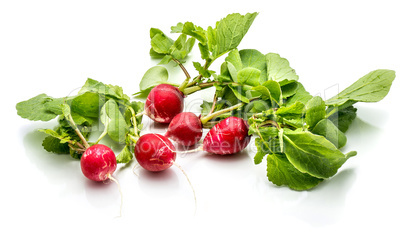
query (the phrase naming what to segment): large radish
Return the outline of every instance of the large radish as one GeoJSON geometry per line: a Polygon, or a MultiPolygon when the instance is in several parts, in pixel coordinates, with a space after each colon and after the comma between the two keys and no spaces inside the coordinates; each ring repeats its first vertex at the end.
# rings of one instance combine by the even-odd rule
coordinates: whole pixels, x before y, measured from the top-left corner
{"type": "Polygon", "coordinates": [[[231,154],[239,152],[245,148],[246,148],[250,141],[251,137],[248,133],[248,125],[245,120],[237,117],[228,117],[217,124],[209,131],[204,139],[203,144],[203,150],[211,153],[223,155],[231,154]]]}

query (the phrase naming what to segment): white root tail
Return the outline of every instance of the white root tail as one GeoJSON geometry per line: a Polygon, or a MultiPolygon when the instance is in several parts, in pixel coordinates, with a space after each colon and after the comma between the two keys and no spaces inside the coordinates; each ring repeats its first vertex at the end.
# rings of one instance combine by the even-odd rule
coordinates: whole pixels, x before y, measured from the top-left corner
{"type": "Polygon", "coordinates": [[[197,209],[197,202],[195,190],[188,176],[184,170],[180,165],[175,162],[173,162],[174,165],[178,168],[179,168],[186,178],[191,188],[192,188],[194,200],[195,205],[194,214],[195,216],[197,209]]]}
{"type": "Polygon", "coordinates": [[[108,177],[107,175],[108,179],[109,179],[115,183],[116,183],[120,194],[121,200],[119,213],[119,217],[123,216],[122,215],[123,198],[123,196],[120,184],[119,184],[118,180],[113,177],[109,174],[108,173],[108,177]]]}

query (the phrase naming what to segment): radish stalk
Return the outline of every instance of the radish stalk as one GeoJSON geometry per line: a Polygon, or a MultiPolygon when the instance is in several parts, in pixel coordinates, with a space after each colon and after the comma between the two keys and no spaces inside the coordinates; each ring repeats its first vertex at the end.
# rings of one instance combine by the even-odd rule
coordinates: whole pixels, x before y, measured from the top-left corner
{"type": "Polygon", "coordinates": [[[233,106],[229,107],[225,109],[223,109],[208,115],[200,118],[202,124],[208,123],[207,122],[215,117],[237,109],[245,105],[245,103],[240,103],[233,106]]]}

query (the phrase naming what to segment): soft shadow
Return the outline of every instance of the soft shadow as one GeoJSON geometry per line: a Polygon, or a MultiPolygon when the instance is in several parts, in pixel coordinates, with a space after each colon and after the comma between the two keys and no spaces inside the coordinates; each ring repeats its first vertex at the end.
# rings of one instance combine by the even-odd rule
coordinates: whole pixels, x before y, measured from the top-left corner
{"type": "Polygon", "coordinates": [[[287,214],[306,222],[313,226],[323,226],[333,224],[341,218],[343,213],[347,194],[353,185],[356,179],[356,174],[354,169],[346,169],[341,171],[333,177],[324,181],[312,190],[301,192],[304,196],[295,205],[287,209],[287,214]]]}
{"type": "Polygon", "coordinates": [[[36,131],[25,131],[28,129],[21,129],[20,132],[24,134],[23,144],[27,158],[39,171],[41,171],[50,183],[55,185],[64,186],[63,194],[68,195],[74,193],[74,189],[82,183],[83,177],[80,168],[80,162],[77,160],[66,154],[55,154],[47,152],[42,146],[42,141],[47,135],[33,129],[30,125],[29,130],[34,130],[36,131]]]}
{"type": "Polygon", "coordinates": [[[242,151],[234,154],[228,155],[221,155],[204,152],[201,156],[203,158],[208,160],[217,165],[235,165],[246,162],[252,163],[248,154],[246,151],[242,151]]]}
{"type": "Polygon", "coordinates": [[[137,170],[139,186],[144,193],[150,196],[162,196],[167,197],[165,196],[175,195],[179,190],[180,185],[179,183],[179,179],[175,171],[173,170],[174,166],[163,171],[159,172],[151,172],[141,168],[137,170]]]}
{"type": "Polygon", "coordinates": [[[117,184],[110,180],[107,180],[103,182],[96,182],[85,178],[81,181],[85,182],[85,195],[88,202],[89,203],[93,206],[97,208],[105,208],[109,206],[116,205],[116,202],[119,202],[120,195],[119,193],[117,184]]]}
{"type": "Polygon", "coordinates": [[[346,133],[347,139],[347,144],[340,150],[347,152],[344,150],[355,150],[359,153],[359,148],[366,147],[371,147],[371,148],[376,146],[378,142],[379,134],[381,134],[381,130],[380,127],[372,125],[372,124],[365,121],[357,117],[352,123],[346,133]]]}

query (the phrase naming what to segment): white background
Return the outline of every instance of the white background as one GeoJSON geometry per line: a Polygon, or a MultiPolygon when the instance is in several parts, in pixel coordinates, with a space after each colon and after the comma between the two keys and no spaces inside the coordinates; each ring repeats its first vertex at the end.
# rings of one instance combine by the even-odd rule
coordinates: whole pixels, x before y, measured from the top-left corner
{"type": "MultiPolygon", "coordinates": [[[[1,140],[2,189],[0,196],[0,229],[8,235],[36,234],[51,235],[91,234],[180,235],[286,235],[290,234],[329,235],[346,235],[371,233],[385,235],[401,235],[402,206],[401,181],[401,104],[402,38],[401,34],[402,8],[398,1],[205,1],[0,1],[0,16],[1,140]],[[397,77],[387,97],[377,104],[357,104],[358,116],[347,133],[348,143],[343,151],[357,150],[358,155],[349,160],[340,170],[337,175],[310,191],[297,192],[284,187],[276,187],[267,180],[264,163],[255,167],[253,163],[253,144],[245,152],[229,157],[220,157],[199,153],[178,156],[177,161],[187,173],[196,192],[197,210],[194,216],[195,206],[191,188],[178,167],[158,174],[151,174],[139,168],[134,169],[138,177],[132,173],[134,161],[126,168],[120,166],[114,175],[120,182],[123,194],[122,217],[118,218],[120,203],[119,191],[115,183],[95,184],[81,174],[79,162],[67,156],[47,153],[40,145],[44,136],[34,131],[39,128],[52,128],[57,122],[33,122],[17,117],[15,103],[43,93],[57,98],[73,93],[89,78],[123,87],[126,94],[130,95],[138,91],[138,83],[146,70],[157,63],[149,58],[149,27],[157,27],[169,34],[170,26],[180,22],[191,21],[205,28],[230,13],[237,12],[243,13],[260,12],[238,49],[255,48],[263,53],[274,52],[288,59],[309,92],[328,98],[370,71],[380,69],[396,69],[397,77]]],[[[208,98],[208,93],[188,97],[185,110],[198,111],[199,97],[208,98]]],[[[179,68],[169,64],[171,81],[182,81],[184,77],[179,68]]],[[[192,76],[196,75],[190,61],[201,61],[196,46],[186,64],[192,76]]],[[[167,126],[155,126],[145,119],[145,132],[164,132],[167,126]]],[[[218,70],[220,65],[217,61],[210,69],[218,70]]]]}

